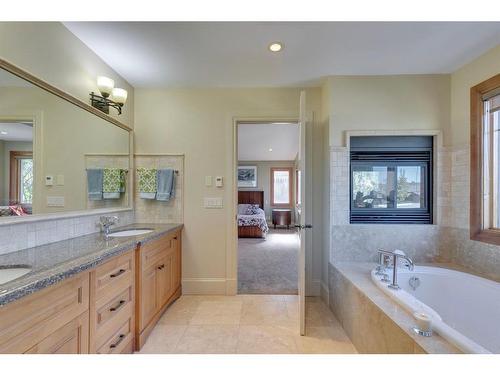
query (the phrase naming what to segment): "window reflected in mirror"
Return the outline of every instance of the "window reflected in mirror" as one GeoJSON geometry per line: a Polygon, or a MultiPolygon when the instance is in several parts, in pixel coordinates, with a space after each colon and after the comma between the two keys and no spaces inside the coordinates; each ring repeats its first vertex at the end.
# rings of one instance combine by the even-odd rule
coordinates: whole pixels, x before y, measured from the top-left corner
{"type": "Polygon", "coordinates": [[[29,121],[5,121],[0,121],[0,176],[2,182],[0,188],[0,214],[3,216],[20,216],[32,214],[32,207],[34,187],[33,139],[33,123],[29,121]]]}

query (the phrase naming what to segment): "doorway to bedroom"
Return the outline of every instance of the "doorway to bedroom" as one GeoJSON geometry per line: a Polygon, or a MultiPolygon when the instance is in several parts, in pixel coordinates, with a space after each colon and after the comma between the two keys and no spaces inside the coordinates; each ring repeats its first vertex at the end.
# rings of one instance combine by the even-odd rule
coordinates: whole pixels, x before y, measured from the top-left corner
{"type": "Polygon", "coordinates": [[[298,294],[298,269],[300,245],[298,234],[295,228],[300,212],[300,173],[298,169],[299,137],[300,129],[297,123],[280,122],[281,123],[238,123],[238,163],[237,176],[238,188],[237,211],[238,235],[238,294],[298,294]]]}

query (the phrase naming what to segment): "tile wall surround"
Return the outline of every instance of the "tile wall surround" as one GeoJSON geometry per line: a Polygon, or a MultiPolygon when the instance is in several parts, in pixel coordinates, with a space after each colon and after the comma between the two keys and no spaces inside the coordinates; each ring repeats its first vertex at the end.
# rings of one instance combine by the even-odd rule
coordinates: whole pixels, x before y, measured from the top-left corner
{"type": "MultiPolygon", "coordinates": [[[[103,215],[115,215],[119,217],[119,226],[127,225],[136,222],[161,223],[176,223],[183,222],[183,189],[184,157],[180,155],[176,156],[137,156],[135,160],[136,166],[173,168],[179,171],[176,184],[176,198],[169,202],[146,201],[138,198],[137,184],[134,182],[135,210],[121,208],[114,211],[107,209],[103,212],[64,213],[57,217],[49,217],[56,215],[51,214],[40,219],[32,216],[33,220],[16,222],[12,220],[4,225],[0,225],[0,254],[3,254],[89,234],[98,232],[102,229],[99,224],[99,217],[103,215]]],[[[86,162],[86,166],[109,166],[108,162],[101,158],[89,158],[86,162]]],[[[122,167],[128,169],[128,157],[117,156],[113,161],[113,166],[122,167]]],[[[105,209],[100,207],[96,209],[105,209]]]]}
{"type": "Polygon", "coordinates": [[[119,226],[126,225],[134,223],[134,214],[132,210],[122,210],[115,212],[111,211],[93,214],[85,213],[81,215],[69,215],[65,218],[49,218],[37,221],[29,222],[22,222],[6,225],[0,225],[0,254],[2,254],[64,240],[71,238],[98,232],[101,230],[99,223],[99,217],[103,215],[114,215],[120,217],[119,226]]]}
{"type": "MultiPolygon", "coordinates": [[[[85,169],[98,168],[118,168],[129,171],[130,158],[128,154],[122,155],[115,154],[117,155],[107,154],[109,155],[85,155],[85,169]]],[[[87,200],[86,205],[87,209],[94,209],[118,207],[124,207],[128,206],[129,194],[131,187],[131,180],[127,174],[127,184],[125,193],[121,194],[119,199],[105,199],[97,201],[87,200]]]]}
{"type": "Polygon", "coordinates": [[[153,200],[141,199],[139,196],[137,173],[135,173],[134,192],[136,222],[163,223],[161,224],[176,223],[183,223],[183,195],[184,155],[140,155],[136,155],[134,160],[135,168],[143,167],[146,168],[171,168],[178,171],[176,178],[175,198],[167,202],[153,200]]]}
{"type": "Polygon", "coordinates": [[[500,247],[469,240],[469,145],[440,147],[437,153],[437,181],[435,225],[405,225],[349,224],[349,156],[347,147],[331,147],[330,153],[331,221],[332,225],[330,257],[330,263],[342,261],[357,261],[362,262],[377,261],[376,248],[394,249],[398,248],[406,252],[418,262],[442,261],[455,263],[490,277],[500,276],[500,247]]]}

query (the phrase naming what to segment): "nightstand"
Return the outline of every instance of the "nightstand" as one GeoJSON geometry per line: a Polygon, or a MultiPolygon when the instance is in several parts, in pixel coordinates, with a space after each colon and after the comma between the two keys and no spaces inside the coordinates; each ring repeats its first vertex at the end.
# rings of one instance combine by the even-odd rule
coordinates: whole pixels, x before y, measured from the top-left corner
{"type": "Polygon", "coordinates": [[[273,209],[272,212],[272,223],[274,226],[275,230],[277,225],[281,226],[285,226],[286,224],[287,229],[289,229],[291,224],[291,209],[273,209]]]}

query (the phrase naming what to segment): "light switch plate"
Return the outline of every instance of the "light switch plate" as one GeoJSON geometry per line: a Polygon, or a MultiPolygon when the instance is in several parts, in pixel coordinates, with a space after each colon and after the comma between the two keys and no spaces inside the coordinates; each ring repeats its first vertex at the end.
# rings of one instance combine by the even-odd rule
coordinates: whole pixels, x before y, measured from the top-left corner
{"type": "Polygon", "coordinates": [[[212,185],[212,176],[205,176],[205,186],[207,187],[211,187],[212,185]]]}
{"type": "Polygon", "coordinates": [[[54,179],[52,175],[49,175],[45,176],[45,185],[48,186],[52,186],[54,183],[54,179]]]}
{"type": "Polygon", "coordinates": [[[221,197],[205,197],[204,200],[204,207],[210,209],[214,209],[223,208],[223,198],[221,197]]]}
{"type": "Polygon", "coordinates": [[[215,179],[215,186],[218,187],[223,187],[223,177],[221,176],[217,176],[215,179]]]}
{"type": "Polygon", "coordinates": [[[65,201],[64,196],[47,196],[47,206],[52,207],[64,207],[65,203],[65,201]]]}

